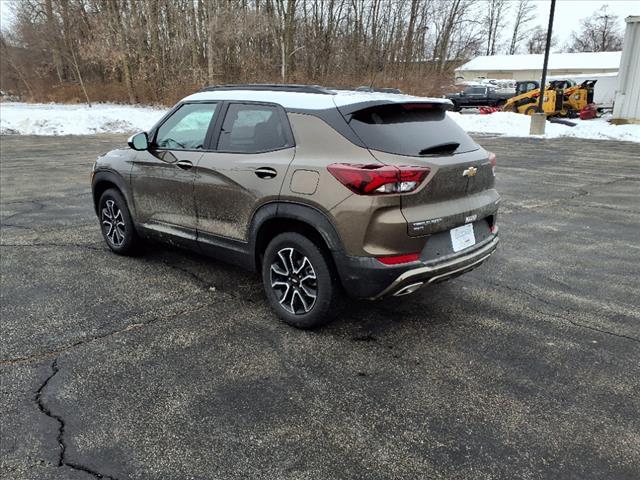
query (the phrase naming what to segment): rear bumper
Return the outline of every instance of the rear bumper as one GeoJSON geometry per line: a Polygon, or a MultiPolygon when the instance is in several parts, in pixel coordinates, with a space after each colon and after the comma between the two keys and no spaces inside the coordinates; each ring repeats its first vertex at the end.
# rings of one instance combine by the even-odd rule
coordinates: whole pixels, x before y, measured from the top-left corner
{"type": "Polygon", "coordinates": [[[351,296],[362,298],[376,299],[388,296],[397,296],[411,293],[416,289],[425,284],[432,284],[450,279],[474,269],[486,261],[495,251],[499,242],[497,234],[489,237],[469,250],[437,260],[423,263],[419,262],[399,267],[390,267],[382,264],[375,259],[366,257],[345,257],[337,262],[339,273],[344,287],[351,296]]]}

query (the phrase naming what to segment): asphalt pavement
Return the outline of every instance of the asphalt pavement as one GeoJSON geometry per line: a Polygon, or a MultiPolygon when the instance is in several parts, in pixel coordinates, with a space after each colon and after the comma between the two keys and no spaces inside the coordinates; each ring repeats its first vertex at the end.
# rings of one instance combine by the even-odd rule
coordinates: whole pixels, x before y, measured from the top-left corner
{"type": "Polygon", "coordinates": [[[125,143],[122,136],[60,137],[0,136],[1,399],[0,477],[8,479],[549,479],[637,479],[640,467],[640,147],[633,143],[563,139],[550,140],[477,137],[478,142],[498,156],[497,185],[504,198],[499,219],[501,242],[498,253],[476,271],[405,297],[374,302],[351,302],[334,324],[313,332],[296,330],[278,321],[266,303],[258,276],[185,251],[150,245],[143,257],[129,258],[112,255],[102,240],[90,197],[89,170],[96,155],[125,143]]]}

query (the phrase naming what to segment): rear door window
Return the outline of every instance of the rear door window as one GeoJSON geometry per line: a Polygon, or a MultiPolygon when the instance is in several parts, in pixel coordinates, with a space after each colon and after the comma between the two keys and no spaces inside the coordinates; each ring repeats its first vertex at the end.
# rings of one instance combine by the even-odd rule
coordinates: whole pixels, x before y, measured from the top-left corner
{"type": "Polygon", "coordinates": [[[427,104],[394,104],[368,108],[354,113],[348,123],[367,147],[371,149],[394,154],[410,156],[420,156],[454,154],[476,150],[480,147],[441,108],[427,104]]]}
{"type": "Polygon", "coordinates": [[[276,106],[270,105],[231,103],[227,110],[218,142],[217,150],[225,152],[257,153],[276,150],[291,147],[287,127],[283,122],[280,112],[276,106]]]}

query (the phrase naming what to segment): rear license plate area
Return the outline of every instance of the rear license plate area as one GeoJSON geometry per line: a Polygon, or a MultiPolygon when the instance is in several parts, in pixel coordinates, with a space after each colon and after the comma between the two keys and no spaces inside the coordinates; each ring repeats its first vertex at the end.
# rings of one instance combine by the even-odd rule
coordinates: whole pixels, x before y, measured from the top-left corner
{"type": "Polygon", "coordinates": [[[469,247],[473,246],[476,242],[473,225],[472,223],[469,223],[450,230],[450,235],[452,248],[454,252],[458,252],[469,247]]]}

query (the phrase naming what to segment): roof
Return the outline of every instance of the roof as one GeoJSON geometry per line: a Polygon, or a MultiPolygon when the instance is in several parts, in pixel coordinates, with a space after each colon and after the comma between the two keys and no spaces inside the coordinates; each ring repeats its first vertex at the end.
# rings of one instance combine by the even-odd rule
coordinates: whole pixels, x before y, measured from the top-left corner
{"type": "MultiPolygon", "coordinates": [[[[610,69],[615,71],[619,68],[622,52],[586,52],[584,53],[551,53],[549,57],[548,70],[610,69]]],[[[459,67],[454,71],[503,71],[526,70],[542,70],[544,55],[540,54],[528,54],[526,55],[507,55],[479,56],[459,67]]]]}
{"type": "Polygon", "coordinates": [[[316,93],[298,89],[293,91],[285,86],[272,86],[273,90],[268,89],[265,85],[256,84],[253,90],[251,85],[244,85],[236,90],[230,86],[221,86],[221,88],[211,88],[192,94],[182,100],[186,101],[219,100],[252,101],[273,102],[281,105],[287,109],[305,109],[318,110],[374,102],[385,104],[394,103],[419,103],[423,102],[443,104],[450,104],[449,100],[438,98],[422,97],[403,94],[349,90],[330,89],[325,87],[311,87],[315,88],[323,88],[316,93]]]}

